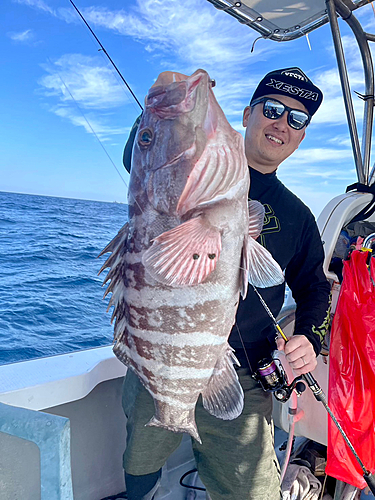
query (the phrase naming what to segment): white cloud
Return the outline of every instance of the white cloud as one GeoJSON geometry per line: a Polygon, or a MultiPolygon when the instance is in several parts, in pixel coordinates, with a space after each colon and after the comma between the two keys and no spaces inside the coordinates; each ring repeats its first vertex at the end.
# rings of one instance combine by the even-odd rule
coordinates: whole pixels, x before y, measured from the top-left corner
{"type": "Polygon", "coordinates": [[[111,68],[105,67],[100,59],[85,56],[78,54],[66,54],[55,61],[42,67],[49,73],[43,77],[38,81],[47,96],[58,96],[62,102],[67,102],[72,101],[71,93],[78,104],[85,108],[107,109],[117,107],[124,104],[127,99],[124,88],[118,82],[111,68]]]}
{"type": "MultiPolygon", "coordinates": [[[[205,69],[220,69],[222,75],[226,75],[230,68],[240,69],[238,65],[242,65],[242,69],[257,62],[266,51],[268,55],[278,50],[277,45],[257,46],[256,54],[250,54],[250,49],[254,40],[258,36],[256,32],[230,18],[217,10],[211,4],[197,0],[187,0],[183,2],[176,0],[170,0],[166,2],[159,0],[138,0],[135,6],[125,9],[111,10],[106,7],[90,7],[81,9],[82,14],[91,26],[105,28],[118,34],[132,37],[144,44],[147,51],[151,52],[157,52],[160,58],[168,60],[168,53],[171,58],[168,65],[176,61],[176,55],[187,65],[189,70],[193,71],[204,64],[205,69]]],[[[62,8],[54,10],[43,0],[13,0],[20,3],[40,9],[58,17],[67,22],[79,22],[78,14],[72,9],[62,8]]]]}
{"type": "Polygon", "coordinates": [[[351,147],[351,141],[349,135],[349,133],[345,134],[342,134],[329,138],[328,141],[330,143],[338,145],[338,146],[351,147]]]}
{"type": "Polygon", "coordinates": [[[216,96],[228,115],[240,113],[243,107],[239,102],[253,91],[256,84],[263,75],[263,71],[257,75],[256,63],[264,58],[265,52],[269,58],[275,53],[280,51],[280,47],[273,43],[266,43],[262,46],[257,46],[257,51],[251,55],[250,50],[257,33],[220,12],[207,2],[200,0],[189,0],[182,2],[178,0],[170,0],[166,2],[159,0],[143,0],[128,9],[114,11],[101,7],[93,7],[82,9],[82,13],[93,28],[105,28],[118,34],[131,37],[142,43],[150,57],[159,59],[159,63],[162,67],[191,74],[195,70],[202,66],[217,82],[216,96]]]}
{"type": "MultiPolygon", "coordinates": [[[[152,58],[157,58],[160,66],[190,74],[201,66],[218,82],[215,91],[219,102],[228,118],[238,121],[244,106],[259,80],[264,74],[262,70],[257,74],[256,62],[263,58],[266,52],[268,57],[280,50],[279,45],[266,42],[263,46],[257,46],[256,54],[249,54],[252,43],[257,36],[255,32],[237,22],[217,10],[211,4],[197,0],[188,0],[184,2],[173,0],[166,2],[159,0],[139,0],[134,7],[114,11],[101,7],[93,7],[82,9],[82,13],[89,23],[94,29],[103,28],[124,36],[130,36],[143,44],[152,58]],[[199,11],[199,15],[191,14],[199,11]]],[[[76,55],[66,55],[53,63],[52,67],[46,68],[49,74],[39,81],[49,96],[58,96],[61,101],[67,102],[71,99],[61,80],[62,78],[79,104],[89,108],[115,107],[124,102],[123,97],[124,91],[116,87],[111,79],[110,70],[104,68],[95,61],[76,55]]],[[[53,11],[43,0],[17,0],[23,3],[49,12],[67,22],[79,22],[79,18],[73,9],[60,9],[53,11]]]]}
{"type": "Polygon", "coordinates": [[[66,54],[57,60],[42,66],[47,73],[38,82],[40,86],[39,92],[45,96],[57,99],[57,104],[47,107],[50,111],[63,118],[70,121],[73,125],[83,127],[89,133],[94,133],[102,140],[108,140],[114,136],[121,134],[126,136],[129,130],[127,127],[113,125],[113,117],[111,113],[130,101],[123,87],[118,81],[111,68],[104,66],[100,57],[94,58],[76,54],[66,54]]]}
{"type": "Polygon", "coordinates": [[[294,152],[292,156],[286,160],[285,164],[292,165],[296,164],[303,165],[307,164],[312,165],[316,163],[331,163],[336,161],[340,162],[344,160],[352,159],[352,150],[350,149],[319,148],[307,148],[305,149],[301,148],[294,152]]]}
{"type": "MultiPolygon", "coordinates": [[[[256,62],[264,62],[265,54],[268,59],[286,49],[279,44],[266,41],[261,44],[257,44],[255,53],[250,53],[251,46],[258,34],[202,0],[170,0],[166,2],[159,0],[139,0],[127,9],[110,10],[106,7],[95,6],[82,9],[82,13],[93,28],[104,28],[117,34],[133,38],[143,44],[148,58],[157,58],[160,66],[190,74],[199,67],[204,67],[217,82],[215,93],[220,104],[229,120],[235,120],[238,131],[243,129],[237,125],[247,99],[264,73],[264,64],[257,70],[256,62]]],[[[337,69],[327,69],[327,63],[311,72],[311,78],[323,91],[325,97],[322,105],[315,116],[310,127],[315,130],[322,125],[340,125],[346,123],[346,116],[337,69]]],[[[121,101],[117,89],[111,97],[107,91],[108,76],[102,71],[92,67],[85,72],[80,71],[80,76],[68,78],[67,85],[75,89],[74,95],[80,103],[84,102],[88,106],[116,106],[121,101]]],[[[347,52],[346,57],[351,76],[351,82],[356,90],[363,91],[363,76],[358,64],[359,57],[358,48],[353,46],[353,36],[343,35],[343,42],[347,52]]],[[[16,0],[20,2],[50,12],[66,22],[79,22],[79,18],[72,8],[58,9],[54,11],[42,0],[16,0]]],[[[43,83],[51,92],[59,93],[61,88],[58,76],[54,74],[46,77],[43,83]]],[[[362,121],[363,103],[355,97],[354,102],[359,127],[362,121]]],[[[79,65],[88,67],[97,65],[80,61],[79,65]]],[[[333,49],[329,47],[328,51],[333,55],[333,49]]]]}
{"type": "Polygon", "coordinates": [[[80,114],[74,109],[60,105],[51,109],[56,115],[68,120],[75,126],[82,127],[90,134],[95,134],[101,141],[107,141],[115,135],[122,135],[126,137],[130,131],[130,127],[116,127],[112,125],[108,125],[105,120],[96,114],[88,113],[84,115],[80,114]]]}
{"type": "Polygon", "coordinates": [[[32,41],[34,39],[34,35],[31,29],[29,29],[22,32],[12,32],[8,33],[8,36],[13,40],[17,42],[22,42],[20,43],[28,42],[32,41]]]}
{"type": "Polygon", "coordinates": [[[36,8],[40,10],[44,11],[55,16],[57,14],[56,13],[47,3],[42,0],[13,0],[14,2],[36,8]]]}

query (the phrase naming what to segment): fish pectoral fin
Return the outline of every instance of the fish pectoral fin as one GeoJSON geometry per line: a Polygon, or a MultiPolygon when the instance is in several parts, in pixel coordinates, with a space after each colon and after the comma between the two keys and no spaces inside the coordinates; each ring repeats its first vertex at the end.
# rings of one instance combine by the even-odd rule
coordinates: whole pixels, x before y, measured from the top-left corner
{"type": "Polygon", "coordinates": [[[231,420],[237,418],[241,413],[243,409],[243,391],[234,368],[233,363],[239,364],[234,355],[232,347],[228,346],[225,356],[217,361],[215,368],[208,385],[204,393],[202,393],[203,405],[206,410],[212,415],[223,420],[231,420]]]}
{"type": "Polygon", "coordinates": [[[192,286],[202,283],[215,268],[221,252],[221,235],[219,230],[213,227],[202,218],[198,216],[162,234],[153,240],[152,246],[144,254],[142,260],[145,269],[156,281],[173,287],[192,286]]]}
{"type": "Polygon", "coordinates": [[[248,279],[249,283],[257,287],[264,288],[282,284],[284,281],[284,276],[281,268],[277,262],[275,261],[270,252],[252,238],[248,237],[248,244],[247,254],[248,262],[248,279]]]}
{"type": "Polygon", "coordinates": [[[255,239],[260,235],[263,227],[264,222],[265,210],[264,206],[260,202],[253,200],[248,200],[249,218],[249,236],[255,239]]]}
{"type": "Polygon", "coordinates": [[[279,265],[273,258],[271,254],[265,248],[255,241],[261,233],[263,227],[265,211],[264,207],[260,202],[253,200],[249,200],[248,204],[249,210],[249,235],[245,237],[242,251],[241,262],[241,272],[240,281],[241,287],[240,291],[243,298],[246,298],[248,282],[255,286],[263,288],[277,285],[283,283],[284,277],[281,269],[279,265]]]}

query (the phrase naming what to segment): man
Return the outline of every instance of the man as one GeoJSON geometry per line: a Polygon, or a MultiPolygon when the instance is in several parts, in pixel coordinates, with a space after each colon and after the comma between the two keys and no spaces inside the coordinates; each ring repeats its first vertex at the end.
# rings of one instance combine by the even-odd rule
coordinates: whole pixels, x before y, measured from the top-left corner
{"type": "MultiPolygon", "coordinates": [[[[291,289],[297,305],[294,335],[287,344],[281,339],[277,339],[277,348],[283,350],[296,375],[310,372],[316,367],[321,342],[328,324],[329,304],[329,285],[322,270],[323,250],[316,223],[309,209],[277,179],[276,171],[280,164],[296,150],[304,138],[307,126],[322,101],[322,93],[299,68],[289,68],[268,73],[259,84],[243,115],[243,124],[246,128],[245,151],[250,170],[251,182],[249,197],[263,203],[266,211],[265,223],[259,240],[271,253],[285,272],[286,281],[291,289]]],[[[241,364],[237,372],[245,395],[243,412],[236,420],[223,421],[214,417],[204,410],[200,401],[196,408],[196,421],[203,444],[193,442],[193,449],[199,474],[212,500],[280,500],[279,469],[273,446],[272,401],[270,393],[264,392],[252,377],[261,359],[269,356],[276,347],[274,325],[261,304],[255,291],[250,287],[246,299],[240,302],[234,327],[229,339],[241,364]]],[[[123,404],[127,422],[128,437],[124,460],[125,475],[129,500],[151,500],[160,480],[162,467],[168,457],[179,445],[182,436],[163,429],[144,426],[154,413],[153,400],[130,369],[126,378],[123,404]]],[[[285,284],[259,290],[276,318],[284,301],[285,284]]],[[[126,168],[129,164],[129,143],[125,149],[124,160],[126,168]]]]}

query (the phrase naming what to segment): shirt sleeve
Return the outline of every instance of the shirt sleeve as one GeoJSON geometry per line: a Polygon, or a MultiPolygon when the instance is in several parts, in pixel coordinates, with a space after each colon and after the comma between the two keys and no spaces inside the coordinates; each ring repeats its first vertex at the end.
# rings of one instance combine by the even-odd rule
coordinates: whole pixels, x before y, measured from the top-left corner
{"type": "Polygon", "coordinates": [[[124,148],[123,159],[123,164],[126,170],[130,173],[131,169],[131,162],[133,146],[135,138],[138,128],[142,115],[139,115],[135,121],[129,134],[129,136],[126,143],[124,148]]]}
{"type": "Polygon", "coordinates": [[[288,265],[285,272],[286,281],[292,292],[293,297],[296,302],[296,314],[294,334],[305,335],[313,346],[317,356],[320,352],[322,342],[328,330],[330,319],[330,285],[326,278],[323,270],[324,252],[319,232],[314,217],[309,213],[300,242],[299,248],[292,260],[288,265]]]}

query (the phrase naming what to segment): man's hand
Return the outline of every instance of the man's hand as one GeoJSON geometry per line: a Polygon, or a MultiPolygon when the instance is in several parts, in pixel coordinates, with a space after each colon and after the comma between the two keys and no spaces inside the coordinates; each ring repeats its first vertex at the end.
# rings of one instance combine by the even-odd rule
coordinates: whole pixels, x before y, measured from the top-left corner
{"type": "Polygon", "coordinates": [[[278,350],[284,351],[288,362],[297,376],[313,371],[317,365],[316,355],[312,345],[304,335],[295,335],[290,337],[288,342],[286,343],[284,339],[280,338],[277,339],[277,346],[278,350]]]}

